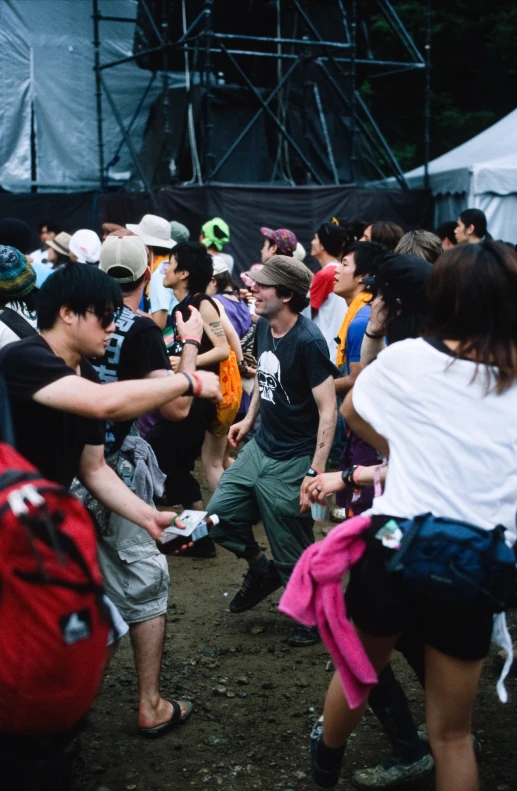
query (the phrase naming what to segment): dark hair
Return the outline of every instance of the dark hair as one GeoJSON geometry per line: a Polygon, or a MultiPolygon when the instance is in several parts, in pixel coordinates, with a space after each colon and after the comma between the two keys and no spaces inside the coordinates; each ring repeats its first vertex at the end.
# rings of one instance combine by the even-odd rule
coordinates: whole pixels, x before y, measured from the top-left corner
{"type": "Polygon", "coordinates": [[[171,257],[176,259],[178,271],[188,271],[188,290],[190,294],[204,293],[209,283],[213,276],[213,258],[211,254],[207,252],[206,246],[202,243],[190,241],[186,241],[178,244],[171,250],[171,257]]]}
{"type": "Polygon", "coordinates": [[[454,231],[457,225],[457,221],[445,221],[438,226],[434,231],[435,235],[439,237],[442,241],[447,239],[452,243],[450,244],[456,245],[457,243],[454,231]]]}
{"type": "Polygon", "coordinates": [[[393,222],[389,221],[380,221],[371,225],[370,237],[371,241],[379,244],[388,250],[393,251],[404,234],[404,230],[400,226],[393,222]]]}
{"type": "Polygon", "coordinates": [[[273,246],[275,246],[277,251],[276,254],[279,254],[284,255],[288,257],[294,257],[294,255],[293,251],[281,252],[279,250],[278,246],[275,241],[267,237],[266,236],[266,240],[268,243],[268,249],[269,249],[273,246]]]}
{"type": "Polygon", "coordinates": [[[294,292],[288,287],[282,284],[275,286],[276,293],[279,298],[285,298],[291,296],[291,300],[287,303],[292,313],[298,314],[308,306],[310,302],[309,298],[305,295],[294,292]]]}
{"type": "Polygon", "coordinates": [[[487,221],[485,213],[478,209],[467,209],[460,213],[459,218],[465,226],[467,228],[472,225],[474,226],[474,230],[475,236],[481,239],[486,236],[487,230],[487,221]]]}
{"type": "Polygon", "coordinates": [[[147,245],[148,248],[152,250],[153,254],[157,256],[165,256],[165,255],[169,256],[171,252],[171,248],[147,245]]]}
{"type": "MultiPolygon", "coordinates": [[[[429,284],[429,334],[444,339],[459,341],[458,346],[454,353],[457,358],[471,358],[477,365],[475,376],[479,373],[479,366],[495,366],[496,392],[501,394],[517,381],[517,255],[506,245],[491,241],[478,244],[462,244],[442,254],[434,265],[429,284]]],[[[490,376],[487,369],[487,392],[490,387],[490,376]]]]}
{"type": "Polygon", "coordinates": [[[4,307],[7,305],[14,306],[15,309],[24,310],[30,313],[36,314],[37,306],[37,297],[39,289],[35,286],[30,293],[24,296],[14,299],[10,298],[0,299],[0,307],[4,307]]]}
{"type": "Polygon", "coordinates": [[[230,289],[238,295],[238,287],[233,283],[230,271],[226,271],[217,275],[213,275],[214,280],[216,281],[217,287],[217,293],[230,289]]]}
{"type": "Polygon", "coordinates": [[[0,221],[0,244],[14,247],[25,255],[29,253],[32,245],[32,237],[30,228],[25,222],[16,218],[2,218],[0,221]]]}
{"type": "Polygon", "coordinates": [[[45,226],[48,232],[52,232],[56,234],[60,233],[62,230],[61,226],[53,219],[50,219],[39,222],[38,229],[40,233],[45,226]]]}
{"type": "MultiPolygon", "coordinates": [[[[146,273],[144,272],[137,280],[129,282],[118,283],[123,294],[129,294],[134,292],[141,286],[145,279],[146,273]]],[[[116,266],[109,269],[108,276],[114,279],[127,277],[129,273],[128,268],[123,266],[116,266]]]]}
{"type": "Polygon", "coordinates": [[[103,318],[107,312],[120,310],[123,306],[122,293],[118,283],[95,266],[71,262],[65,266],[57,270],[43,283],[37,298],[38,326],[40,330],[49,330],[54,327],[61,308],[65,306],[69,308],[76,314],[84,317],[88,310],[92,310],[98,318],[103,318]]]}
{"type": "Polygon", "coordinates": [[[380,265],[383,261],[385,256],[385,250],[380,244],[372,242],[355,242],[349,246],[348,254],[353,252],[355,265],[355,276],[375,276],[380,265]]]}

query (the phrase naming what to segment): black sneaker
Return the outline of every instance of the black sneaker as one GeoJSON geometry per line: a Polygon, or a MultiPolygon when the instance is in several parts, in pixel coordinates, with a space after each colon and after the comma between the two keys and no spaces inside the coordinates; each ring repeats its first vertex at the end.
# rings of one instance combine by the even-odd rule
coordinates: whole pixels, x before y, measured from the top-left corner
{"type": "Polygon", "coordinates": [[[254,574],[251,568],[243,575],[243,582],[240,589],[229,605],[230,611],[234,613],[240,613],[252,608],[284,584],[274,563],[270,560],[270,566],[268,572],[263,575],[258,575],[254,574]]]}
{"type": "Polygon", "coordinates": [[[358,788],[362,789],[385,788],[391,788],[410,780],[415,780],[430,773],[434,766],[434,760],[430,753],[428,753],[418,759],[409,763],[403,763],[392,756],[385,760],[375,767],[367,768],[354,772],[352,779],[352,783],[358,788]]]}
{"type": "Polygon", "coordinates": [[[288,642],[291,647],[304,647],[314,645],[320,642],[321,640],[317,627],[310,627],[302,625],[298,625],[291,633],[288,642]]]}
{"type": "Polygon", "coordinates": [[[319,760],[319,747],[323,733],[323,717],[320,717],[313,727],[310,738],[310,756],[312,775],[314,782],[319,786],[326,789],[334,787],[338,783],[341,770],[341,762],[345,751],[345,747],[342,748],[340,764],[336,767],[331,769],[324,769],[320,767],[319,760]]]}

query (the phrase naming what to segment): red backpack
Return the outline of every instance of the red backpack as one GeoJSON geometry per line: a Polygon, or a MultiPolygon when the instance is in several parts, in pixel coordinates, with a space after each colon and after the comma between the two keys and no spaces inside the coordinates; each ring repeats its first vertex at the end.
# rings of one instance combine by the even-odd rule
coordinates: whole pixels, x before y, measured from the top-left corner
{"type": "Polygon", "coordinates": [[[82,504],[62,487],[43,478],[41,474],[9,445],[2,442],[0,446],[0,623],[1,645],[0,678],[0,734],[43,736],[64,733],[75,728],[88,711],[100,685],[107,654],[107,642],[111,621],[103,597],[102,578],[97,561],[95,530],[90,516],[82,504]]]}

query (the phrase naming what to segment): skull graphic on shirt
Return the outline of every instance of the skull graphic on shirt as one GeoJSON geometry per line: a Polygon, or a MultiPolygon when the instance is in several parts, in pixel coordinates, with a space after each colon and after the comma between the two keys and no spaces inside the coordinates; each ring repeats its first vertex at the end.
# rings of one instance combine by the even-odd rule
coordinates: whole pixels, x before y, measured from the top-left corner
{"type": "Polygon", "coordinates": [[[275,403],[274,395],[277,388],[280,388],[289,403],[289,399],[281,383],[280,376],[280,362],[274,353],[270,351],[266,351],[261,354],[258,362],[257,375],[260,393],[262,399],[275,403]]]}

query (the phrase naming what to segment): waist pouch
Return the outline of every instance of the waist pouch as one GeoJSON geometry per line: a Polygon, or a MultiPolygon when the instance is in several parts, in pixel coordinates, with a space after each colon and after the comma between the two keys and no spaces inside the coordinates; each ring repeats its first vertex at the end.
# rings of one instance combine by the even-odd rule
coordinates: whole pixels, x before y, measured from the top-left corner
{"type": "Polygon", "coordinates": [[[496,613],[506,609],[512,598],[517,578],[516,558],[513,549],[507,546],[504,539],[504,527],[498,526],[492,530],[482,529],[467,523],[450,519],[435,517],[431,514],[424,514],[408,520],[395,520],[403,534],[400,546],[392,557],[387,560],[386,568],[388,572],[399,575],[416,593],[458,604],[472,602],[480,596],[488,597],[496,613]]]}

